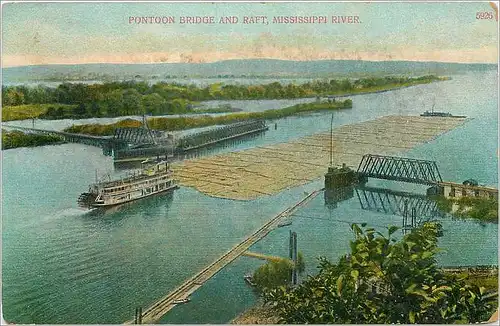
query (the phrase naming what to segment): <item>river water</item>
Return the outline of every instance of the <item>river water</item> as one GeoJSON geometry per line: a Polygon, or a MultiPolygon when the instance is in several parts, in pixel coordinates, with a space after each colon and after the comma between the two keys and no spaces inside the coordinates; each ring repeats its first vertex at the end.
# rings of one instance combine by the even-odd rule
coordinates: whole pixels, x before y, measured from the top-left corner
{"type": "MultiPolygon", "coordinates": [[[[96,171],[118,175],[125,173],[114,169],[112,159],[102,155],[101,149],[78,144],[65,144],[33,148],[19,148],[2,152],[2,215],[3,219],[2,250],[2,290],[4,319],[17,323],[119,323],[133,318],[135,307],[145,308],[218,257],[273,216],[302,198],[305,194],[321,187],[323,180],[250,201],[235,201],[208,197],[191,188],[182,187],[173,193],[151,198],[103,212],[87,212],[77,208],[76,199],[95,178],[96,171]]],[[[402,155],[437,161],[443,179],[458,182],[472,177],[484,184],[497,185],[498,147],[497,74],[491,73],[456,75],[452,80],[428,85],[423,85],[385,93],[353,96],[353,109],[334,112],[335,125],[364,121],[390,114],[415,115],[431,108],[435,100],[435,110],[467,115],[473,119],[464,125],[402,155]]],[[[291,226],[277,229],[253,247],[253,251],[286,256],[289,230],[297,231],[299,251],[304,253],[308,273],[314,273],[318,256],[325,256],[333,260],[346,253],[352,236],[348,225],[353,222],[365,222],[377,228],[402,224],[401,217],[362,209],[357,196],[339,203],[335,209],[327,207],[321,194],[296,213],[291,226]]],[[[258,267],[263,262],[247,257],[240,257],[220,272],[193,295],[190,303],[177,307],[162,319],[161,323],[226,323],[256,302],[256,296],[243,281],[243,276],[258,267]]],[[[439,243],[444,250],[438,258],[441,265],[497,264],[497,225],[443,218],[444,234],[439,243]]],[[[278,120],[265,134],[227,146],[221,146],[203,151],[200,156],[286,141],[329,129],[331,113],[317,113],[278,120]]],[[[408,190],[409,186],[391,182],[390,188],[408,190]]],[[[370,181],[370,185],[381,186],[387,183],[370,181]]]]}

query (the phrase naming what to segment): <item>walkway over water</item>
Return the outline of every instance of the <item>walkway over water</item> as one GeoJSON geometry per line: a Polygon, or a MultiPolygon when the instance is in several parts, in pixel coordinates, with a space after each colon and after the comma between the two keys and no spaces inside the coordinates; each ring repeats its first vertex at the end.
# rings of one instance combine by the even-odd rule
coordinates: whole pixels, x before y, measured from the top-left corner
{"type": "Polygon", "coordinates": [[[194,187],[201,192],[211,196],[224,198],[246,200],[277,193],[285,189],[302,185],[319,178],[326,172],[330,159],[330,147],[333,142],[333,164],[340,165],[344,163],[355,171],[365,154],[386,155],[394,155],[407,151],[459,126],[467,120],[463,118],[406,116],[388,116],[369,121],[341,126],[333,130],[333,138],[329,131],[316,134],[285,143],[258,147],[246,150],[190,160],[173,165],[174,172],[182,185],[194,187]]]}
{"type": "MultiPolygon", "coordinates": [[[[146,324],[158,322],[168,311],[175,307],[174,300],[181,300],[187,298],[218,272],[223,268],[248,250],[254,244],[263,238],[274,229],[277,228],[279,223],[300,208],[305,205],[319,194],[322,189],[311,193],[297,203],[281,212],[263,225],[248,237],[228,251],[215,261],[206,267],[201,271],[183,283],[167,295],[142,312],[142,323],[146,324]]],[[[126,323],[134,323],[134,321],[130,321],[126,323]]]]}

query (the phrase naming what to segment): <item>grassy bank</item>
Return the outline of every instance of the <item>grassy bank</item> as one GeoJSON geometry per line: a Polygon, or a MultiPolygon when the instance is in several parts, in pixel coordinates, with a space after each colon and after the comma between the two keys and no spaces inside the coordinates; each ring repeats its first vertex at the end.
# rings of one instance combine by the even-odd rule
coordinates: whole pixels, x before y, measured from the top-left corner
{"type": "Polygon", "coordinates": [[[443,211],[449,213],[453,216],[459,218],[471,218],[482,222],[493,223],[498,223],[498,199],[482,198],[476,198],[464,197],[457,199],[447,199],[443,197],[440,197],[435,199],[439,208],[443,211]]]}
{"type": "MultiPolygon", "coordinates": [[[[268,110],[261,112],[243,112],[220,116],[183,117],[173,118],[152,118],[148,120],[148,124],[152,129],[172,131],[203,127],[214,125],[228,124],[236,122],[254,119],[277,119],[299,114],[304,113],[308,113],[317,111],[334,110],[352,107],[352,101],[348,99],[344,101],[328,102],[319,102],[300,104],[277,110],[268,110]]],[[[80,133],[92,135],[109,135],[113,134],[114,129],[118,127],[124,127],[119,123],[104,125],[89,124],[87,125],[75,125],[65,129],[64,131],[74,133],[80,133]]]]}
{"type": "Polygon", "coordinates": [[[50,110],[55,110],[59,112],[70,112],[77,105],[72,105],[60,104],[57,103],[53,104],[31,104],[12,106],[2,106],[2,121],[22,120],[27,119],[38,118],[46,114],[50,110]]]}
{"type": "MultiPolygon", "coordinates": [[[[56,103],[54,104],[30,104],[15,106],[6,106],[2,108],[2,120],[7,121],[22,120],[35,118],[49,120],[74,119],[82,119],[104,117],[114,117],[117,115],[108,115],[100,113],[94,114],[91,106],[72,105],[60,104],[56,103]]],[[[170,115],[171,114],[188,114],[219,113],[238,112],[242,110],[230,107],[232,106],[220,106],[213,108],[189,109],[189,110],[184,107],[179,109],[174,113],[166,112],[159,112],[158,114],[170,115]]]]}
{"type": "Polygon", "coordinates": [[[64,131],[72,133],[78,133],[91,135],[95,135],[106,136],[113,135],[116,128],[130,127],[134,127],[136,128],[142,126],[142,122],[132,119],[127,119],[111,124],[94,124],[78,125],[74,125],[68,128],[64,129],[64,131]]]}
{"type": "Polygon", "coordinates": [[[40,146],[58,143],[62,142],[64,140],[58,136],[49,135],[29,134],[25,134],[19,131],[14,131],[8,132],[2,130],[2,150],[6,149],[10,149],[20,147],[31,147],[40,146]]]}

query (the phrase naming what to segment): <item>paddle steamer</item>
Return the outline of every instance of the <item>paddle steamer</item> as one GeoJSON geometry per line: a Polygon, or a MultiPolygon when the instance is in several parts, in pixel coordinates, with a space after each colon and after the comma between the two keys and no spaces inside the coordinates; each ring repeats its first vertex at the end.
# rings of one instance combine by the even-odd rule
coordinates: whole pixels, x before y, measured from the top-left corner
{"type": "Polygon", "coordinates": [[[178,186],[174,179],[168,163],[163,161],[152,164],[145,160],[142,170],[138,173],[119,180],[114,180],[97,182],[89,186],[89,191],[81,194],[78,199],[79,207],[88,208],[105,207],[117,205],[147,197],[178,188],[178,186]]]}

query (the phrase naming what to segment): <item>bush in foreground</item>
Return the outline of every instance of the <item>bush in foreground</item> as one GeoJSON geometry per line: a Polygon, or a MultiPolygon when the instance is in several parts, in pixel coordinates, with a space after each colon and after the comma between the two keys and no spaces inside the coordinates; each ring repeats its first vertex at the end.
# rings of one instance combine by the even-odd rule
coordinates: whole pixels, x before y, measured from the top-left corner
{"type": "Polygon", "coordinates": [[[371,228],[364,230],[357,225],[351,225],[356,239],[350,243],[351,253],[340,258],[337,264],[333,264],[323,258],[320,259],[320,271],[316,276],[310,277],[296,288],[285,286],[264,292],[264,300],[273,306],[283,323],[310,323],[314,324],[333,323],[353,323],[357,324],[370,323],[382,324],[399,323],[473,323],[488,320],[496,307],[494,303],[495,299],[485,295],[485,289],[474,285],[466,284],[464,280],[443,272],[436,266],[435,255],[438,251],[437,239],[440,234],[440,225],[435,223],[426,223],[398,241],[392,237],[397,227],[389,227],[387,237],[371,228]]]}

